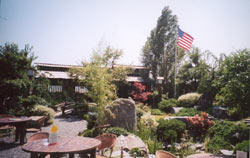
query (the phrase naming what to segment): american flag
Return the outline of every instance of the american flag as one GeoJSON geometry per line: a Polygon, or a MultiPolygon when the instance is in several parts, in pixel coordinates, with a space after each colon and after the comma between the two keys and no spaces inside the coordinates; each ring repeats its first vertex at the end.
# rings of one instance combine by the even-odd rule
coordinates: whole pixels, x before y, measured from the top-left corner
{"type": "Polygon", "coordinates": [[[178,43],[177,41],[178,46],[182,47],[183,48],[188,51],[190,51],[191,46],[194,38],[188,34],[184,32],[178,27],[178,43]]]}

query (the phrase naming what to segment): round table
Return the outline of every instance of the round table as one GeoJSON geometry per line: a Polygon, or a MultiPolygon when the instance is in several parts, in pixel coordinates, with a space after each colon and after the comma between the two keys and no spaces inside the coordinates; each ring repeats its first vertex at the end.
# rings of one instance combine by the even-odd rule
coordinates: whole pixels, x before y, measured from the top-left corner
{"type": "Polygon", "coordinates": [[[73,158],[75,153],[84,154],[90,154],[91,158],[95,158],[96,156],[96,149],[101,143],[101,141],[93,138],[83,137],[75,136],[77,137],[59,137],[56,144],[52,145],[48,145],[45,140],[37,140],[23,145],[22,149],[27,152],[31,152],[31,157],[34,158],[38,157],[38,154],[44,155],[49,154],[51,158],[59,157],[64,154],[69,154],[71,158],[73,158]]]}
{"type": "Polygon", "coordinates": [[[24,117],[14,117],[10,118],[0,118],[0,126],[8,125],[12,125],[16,127],[16,134],[15,139],[16,143],[19,139],[20,136],[20,144],[23,144],[24,143],[24,139],[26,135],[25,128],[26,128],[26,124],[29,120],[30,122],[30,118],[24,117]]]}

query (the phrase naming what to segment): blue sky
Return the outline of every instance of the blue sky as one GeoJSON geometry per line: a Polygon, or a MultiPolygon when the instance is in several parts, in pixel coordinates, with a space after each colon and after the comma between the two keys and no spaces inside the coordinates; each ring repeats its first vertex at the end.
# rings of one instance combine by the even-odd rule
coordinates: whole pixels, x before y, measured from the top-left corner
{"type": "Polygon", "coordinates": [[[97,47],[100,41],[104,41],[115,48],[122,49],[124,53],[119,63],[122,64],[129,64],[140,65],[140,59],[141,49],[150,33],[155,26],[163,8],[168,5],[178,19],[180,28],[194,37],[194,45],[200,48],[202,51],[209,50],[217,56],[221,53],[229,54],[230,52],[245,48],[250,48],[250,0],[150,0],[59,0],[1,0],[0,12],[0,16],[7,19],[0,18],[0,46],[7,42],[14,42],[22,49],[26,43],[33,46],[34,55],[38,57],[35,62],[41,62],[63,64],[78,64],[84,59],[89,59],[93,49],[97,47]]]}

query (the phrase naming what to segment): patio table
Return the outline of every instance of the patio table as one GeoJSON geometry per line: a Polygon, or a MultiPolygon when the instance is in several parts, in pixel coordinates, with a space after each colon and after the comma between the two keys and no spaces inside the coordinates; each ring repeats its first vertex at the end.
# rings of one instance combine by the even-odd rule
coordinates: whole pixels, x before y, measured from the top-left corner
{"type": "Polygon", "coordinates": [[[52,145],[48,145],[47,141],[49,140],[47,139],[37,140],[23,145],[22,150],[31,153],[31,158],[35,158],[39,157],[39,153],[41,155],[45,155],[50,154],[50,158],[57,158],[65,154],[69,154],[69,158],[74,158],[74,154],[78,153],[79,154],[83,155],[90,154],[90,158],[95,158],[96,156],[96,149],[101,143],[101,141],[93,138],[74,136],[76,137],[59,137],[56,144],[52,145]]]}
{"type": "Polygon", "coordinates": [[[5,118],[0,118],[0,126],[9,125],[15,126],[16,128],[15,142],[18,142],[16,141],[20,140],[20,144],[24,144],[24,140],[26,135],[25,128],[26,128],[26,124],[30,119],[26,117],[13,117],[11,118],[7,117],[5,118]]]}

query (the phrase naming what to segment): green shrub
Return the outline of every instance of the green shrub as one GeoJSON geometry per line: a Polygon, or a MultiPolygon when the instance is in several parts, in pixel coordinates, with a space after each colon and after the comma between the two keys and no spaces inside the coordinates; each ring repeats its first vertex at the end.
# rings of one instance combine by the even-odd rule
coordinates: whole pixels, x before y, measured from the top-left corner
{"type": "Polygon", "coordinates": [[[240,143],[236,144],[234,151],[235,150],[236,151],[237,150],[241,151],[248,152],[248,156],[249,154],[249,150],[250,140],[245,140],[240,143]]]}
{"type": "Polygon", "coordinates": [[[217,153],[216,154],[220,153],[220,150],[224,149],[228,150],[232,150],[232,146],[225,138],[215,135],[217,136],[212,137],[209,141],[208,146],[208,151],[213,153],[217,153]]]}
{"type": "Polygon", "coordinates": [[[35,116],[46,116],[46,118],[45,123],[48,124],[52,124],[53,122],[53,118],[54,118],[56,113],[55,112],[53,109],[46,106],[41,105],[37,105],[31,110],[31,114],[35,116]]]}
{"type": "Polygon", "coordinates": [[[249,128],[244,124],[237,124],[237,125],[232,122],[226,121],[217,121],[215,125],[208,129],[207,134],[206,136],[210,138],[210,140],[208,144],[208,149],[210,152],[214,152],[217,153],[222,149],[232,149],[232,145],[235,145],[243,141],[244,140],[248,140],[248,134],[249,128]]]}
{"type": "Polygon", "coordinates": [[[166,114],[161,111],[162,110],[156,109],[152,109],[151,112],[152,115],[163,115],[166,114]]]}
{"type": "Polygon", "coordinates": [[[172,108],[172,107],[176,107],[178,105],[178,101],[177,100],[172,98],[172,99],[167,100],[163,100],[159,103],[158,107],[159,105],[160,110],[165,111],[163,112],[170,113],[172,108]]]}
{"type": "Polygon", "coordinates": [[[143,116],[144,112],[141,108],[136,107],[136,111],[137,121],[140,121],[140,118],[143,116]]]}
{"type": "Polygon", "coordinates": [[[99,135],[100,133],[100,132],[93,128],[94,129],[88,129],[78,134],[80,135],[78,136],[89,137],[93,138],[99,135]]]}
{"type": "Polygon", "coordinates": [[[184,108],[182,109],[178,112],[175,114],[173,115],[178,116],[191,116],[200,115],[200,111],[199,111],[194,108],[184,108]]]}
{"type": "Polygon", "coordinates": [[[106,133],[111,133],[117,136],[117,137],[121,135],[125,135],[125,136],[129,134],[129,133],[126,129],[118,127],[111,127],[107,129],[106,133]]]}
{"type": "Polygon", "coordinates": [[[97,118],[98,114],[94,112],[89,112],[82,117],[88,122],[87,127],[87,129],[91,129],[95,127],[96,125],[97,118]]]}
{"type": "Polygon", "coordinates": [[[151,138],[151,136],[149,139],[145,141],[147,146],[148,146],[149,155],[150,154],[155,154],[157,150],[162,150],[163,149],[163,145],[162,142],[158,141],[156,137],[151,138]]]}
{"type": "Polygon", "coordinates": [[[79,116],[81,116],[89,111],[88,108],[88,104],[86,103],[78,103],[73,105],[74,113],[75,114],[79,116]]]}
{"type": "Polygon", "coordinates": [[[187,107],[191,107],[197,104],[199,97],[200,99],[201,94],[195,93],[188,93],[184,95],[182,95],[178,98],[179,106],[187,107]]]}
{"type": "Polygon", "coordinates": [[[157,138],[162,141],[167,142],[169,144],[171,143],[171,139],[176,141],[180,141],[180,139],[182,136],[186,128],[186,124],[181,121],[174,119],[168,120],[160,119],[159,122],[159,124],[156,131],[157,138]]]}

